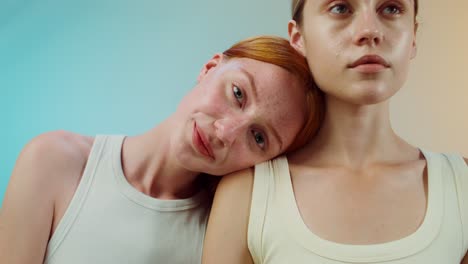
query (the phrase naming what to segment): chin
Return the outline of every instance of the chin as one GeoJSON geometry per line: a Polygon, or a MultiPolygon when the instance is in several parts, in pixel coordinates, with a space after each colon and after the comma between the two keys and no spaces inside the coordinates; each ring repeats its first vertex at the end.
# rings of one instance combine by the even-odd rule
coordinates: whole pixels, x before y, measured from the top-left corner
{"type": "Polygon", "coordinates": [[[349,100],[356,104],[361,105],[372,105],[381,103],[386,101],[390,99],[398,90],[382,85],[371,84],[367,85],[361,85],[352,89],[352,94],[348,95],[349,100]]]}

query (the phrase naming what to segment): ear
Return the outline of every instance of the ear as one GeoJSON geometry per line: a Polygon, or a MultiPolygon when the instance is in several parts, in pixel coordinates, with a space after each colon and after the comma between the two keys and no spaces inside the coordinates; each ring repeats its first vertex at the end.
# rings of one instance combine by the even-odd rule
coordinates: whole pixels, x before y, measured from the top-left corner
{"type": "Polygon", "coordinates": [[[206,63],[204,65],[199,74],[197,78],[197,83],[201,82],[208,73],[209,72],[213,69],[220,64],[223,59],[224,55],[221,53],[217,53],[206,63]]]}
{"type": "Polygon", "coordinates": [[[288,23],[288,27],[289,41],[291,46],[297,51],[304,56],[306,56],[305,47],[303,37],[301,32],[299,26],[295,20],[290,20],[288,23]]]}
{"type": "Polygon", "coordinates": [[[420,25],[416,22],[415,21],[414,36],[412,46],[411,55],[411,59],[414,59],[416,57],[417,51],[417,45],[416,41],[417,35],[418,25],[420,25]]]}

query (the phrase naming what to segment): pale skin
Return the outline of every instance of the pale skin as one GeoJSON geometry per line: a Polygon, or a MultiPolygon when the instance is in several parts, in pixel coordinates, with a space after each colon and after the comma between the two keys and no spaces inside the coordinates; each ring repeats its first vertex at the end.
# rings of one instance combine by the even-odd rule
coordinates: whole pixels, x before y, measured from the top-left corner
{"type": "MultiPolygon", "coordinates": [[[[205,64],[198,78],[198,84],[184,99],[174,114],[147,133],[125,139],[122,151],[122,164],[125,176],[130,184],[146,195],[161,199],[180,199],[190,197],[201,189],[194,182],[200,172],[220,175],[251,166],[256,163],[272,158],[288,148],[305,121],[306,107],[304,98],[305,90],[295,76],[280,67],[251,59],[224,59],[222,54],[218,54],[205,64]],[[196,147],[193,138],[195,133],[202,134],[211,148],[210,155],[196,147]]],[[[0,262],[12,264],[35,264],[43,263],[48,242],[65,212],[79,183],[95,138],[64,131],[48,132],[35,138],[22,151],[14,168],[0,213],[0,262]]]]}
{"type": "MultiPolygon", "coordinates": [[[[396,240],[414,233],[424,219],[427,200],[427,174],[426,161],[419,149],[407,143],[394,132],[390,123],[389,100],[401,87],[405,81],[410,61],[416,54],[416,28],[414,21],[413,1],[407,0],[391,1],[377,0],[330,1],[316,0],[305,2],[303,23],[300,27],[294,20],[289,22],[290,43],[308,59],[310,68],[319,87],[324,91],[327,108],[325,119],[317,136],[301,149],[289,155],[288,159],[295,197],[304,222],[311,231],[324,239],[345,244],[377,244],[396,240]],[[366,54],[377,54],[386,60],[389,66],[383,70],[371,74],[361,72],[348,66],[354,61],[366,54]],[[399,10],[400,5],[404,7],[405,12],[399,10]]],[[[253,170],[245,170],[224,177],[217,189],[207,229],[203,259],[204,264],[219,263],[231,264],[238,263],[253,263],[247,244],[247,234],[253,178],[253,170]]]]}

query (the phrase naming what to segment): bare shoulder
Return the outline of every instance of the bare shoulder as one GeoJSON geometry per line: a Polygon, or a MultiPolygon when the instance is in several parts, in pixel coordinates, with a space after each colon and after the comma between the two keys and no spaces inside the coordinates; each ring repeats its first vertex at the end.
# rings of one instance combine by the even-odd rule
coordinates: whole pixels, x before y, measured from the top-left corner
{"type": "Polygon", "coordinates": [[[253,169],[251,168],[241,170],[224,176],[220,182],[216,191],[216,195],[221,196],[227,195],[233,191],[237,193],[239,192],[246,193],[251,193],[252,189],[253,181],[253,169]]]}
{"type": "Polygon", "coordinates": [[[202,262],[203,264],[220,263],[231,264],[252,263],[252,259],[248,250],[247,239],[248,222],[250,214],[250,203],[253,184],[253,169],[247,169],[242,171],[236,172],[223,177],[217,188],[211,212],[205,237],[202,262]]]}
{"type": "Polygon", "coordinates": [[[65,131],[54,131],[42,134],[34,138],[27,144],[21,153],[17,165],[22,165],[26,166],[31,165],[35,166],[35,169],[42,170],[49,170],[51,169],[56,171],[65,168],[72,169],[82,164],[87,158],[92,146],[92,138],[65,131]]]}
{"type": "Polygon", "coordinates": [[[465,161],[468,166],[468,158],[464,158],[465,161]]]}
{"type": "Polygon", "coordinates": [[[225,213],[231,214],[234,212],[238,213],[238,210],[230,210],[234,207],[242,211],[247,218],[241,220],[244,220],[248,218],[250,209],[250,203],[252,195],[253,183],[253,169],[247,169],[229,174],[223,177],[216,190],[211,213],[211,219],[223,218],[225,213]]]}
{"type": "Polygon", "coordinates": [[[19,155],[11,176],[0,211],[0,259],[6,263],[43,263],[48,241],[53,230],[60,218],[57,212],[63,210],[73,194],[79,181],[93,142],[91,138],[63,131],[55,131],[46,133],[36,137],[27,144],[19,155]]]}
{"type": "Polygon", "coordinates": [[[25,147],[19,157],[25,157],[31,159],[31,161],[39,161],[47,163],[54,161],[66,161],[70,159],[83,158],[87,158],[91,149],[94,139],[90,137],[85,136],[66,131],[52,131],[40,135],[31,140],[25,147]]]}
{"type": "Polygon", "coordinates": [[[63,175],[80,175],[82,169],[85,164],[93,143],[93,139],[89,137],[84,136],[65,131],[55,131],[42,134],[31,140],[24,148],[20,154],[13,172],[11,181],[16,181],[20,182],[27,181],[31,183],[37,183],[40,185],[35,185],[39,190],[48,191],[54,187],[54,182],[58,183],[65,179],[63,175]],[[61,177],[60,181],[57,177],[61,177]]]}

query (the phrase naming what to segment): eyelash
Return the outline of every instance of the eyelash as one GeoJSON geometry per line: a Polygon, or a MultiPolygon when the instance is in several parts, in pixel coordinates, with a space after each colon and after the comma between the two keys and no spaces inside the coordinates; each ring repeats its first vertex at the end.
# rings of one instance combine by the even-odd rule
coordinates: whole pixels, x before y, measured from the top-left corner
{"type": "Polygon", "coordinates": [[[349,5],[343,2],[337,2],[330,6],[329,10],[327,11],[335,15],[341,15],[346,14],[352,11],[349,5]],[[344,13],[338,12],[339,13],[333,12],[333,10],[338,7],[343,7],[347,9],[347,12],[344,13]]]}
{"type": "MultiPolygon", "coordinates": [[[[348,14],[352,12],[352,8],[347,3],[343,2],[338,2],[332,5],[331,5],[328,11],[334,15],[340,16],[343,15],[348,14]],[[342,8],[346,8],[346,12],[333,12],[334,8],[335,9],[339,7],[342,8]]],[[[385,15],[390,16],[401,15],[405,11],[402,5],[397,3],[391,2],[393,3],[386,4],[379,8],[379,12],[382,12],[388,8],[392,8],[396,9],[396,13],[384,14],[385,15]]]]}
{"type": "Polygon", "coordinates": [[[252,129],[251,131],[255,144],[263,150],[265,149],[266,143],[266,138],[263,132],[252,129]],[[257,140],[257,136],[261,136],[262,140],[262,141],[260,144],[257,140]]]}
{"type": "Polygon", "coordinates": [[[232,86],[232,91],[234,98],[237,102],[241,108],[242,108],[245,103],[245,94],[241,88],[238,85],[234,84],[232,86]],[[238,94],[239,92],[240,94],[240,95],[238,94]],[[240,97],[240,98],[238,97],[239,95],[240,97]]]}
{"type": "Polygon", "coordinates": [[[385,5],[380,8],[379,9],[380,12],[384,12],[385,9],[389,8],[396,9],[396,13],[394,13],[384,14],[387,15],[392,16],[399,15],[403,14],[405,10],[404,9],[402,5],[397,3],[390,3],[386,5],[385,5]]]}

